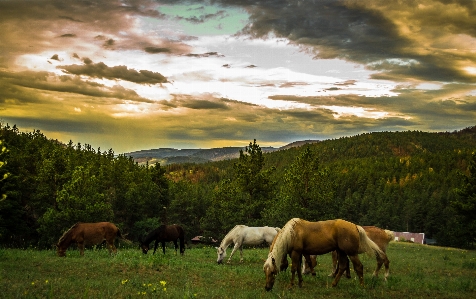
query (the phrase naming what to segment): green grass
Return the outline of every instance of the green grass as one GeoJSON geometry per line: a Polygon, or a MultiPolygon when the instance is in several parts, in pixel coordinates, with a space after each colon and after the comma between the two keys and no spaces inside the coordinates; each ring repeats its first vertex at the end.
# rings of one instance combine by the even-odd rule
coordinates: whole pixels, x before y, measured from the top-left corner
{"type": "Polygon", "coordinates": [[[244,263],[239,264],[239,253],[233,257],[232,264],[216,265],[216,253],[214,247],[193,248],[186,251],[185,256],[175,255],[173,250],[169,248],[164,256],[159,250],[155,255],[144,255],[137,249],[120,248],[116,256],[110,257],[105,249],[86,250],[84,257],[80,257],[78,250],[68,250],[66,259],[57,257],[54,251],[4,249],[0,249],[0,298],[253,298],[433,298],[476,298],[476,251],[425,246],[408,243],[397,243],[391,242],[387,252],[390,260],[390,277],[386,283],[383,279],[383,270],[378,278],[371,277],[376,264],[375,260],[363,255],[365,287],[360,287],[352,271],[352,279],[342,278],[336,288],[330,287],[332,280],[327,276],[331,269],[331,259],[329,254],[318,257],[317,276],[305,276],[302,288],[297,287],[289,288],[290,274],[289,270],[278,274],[273,290],[269,292],[264,291],[265,278],[262,268],[268,249],[244,249],[244,263]]]}

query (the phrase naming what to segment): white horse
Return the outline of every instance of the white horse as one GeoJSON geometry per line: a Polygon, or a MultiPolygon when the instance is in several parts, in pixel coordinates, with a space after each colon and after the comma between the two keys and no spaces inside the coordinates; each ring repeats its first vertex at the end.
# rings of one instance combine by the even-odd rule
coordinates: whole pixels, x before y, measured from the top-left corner
{"type": "Polygon", "coordinates": [[[236,225],[233,229],[229,231],[222,241],[219,247],[216,247],[218,256],[217,261],[218,264],[221,264],[223,260],[226,256],[226,251],[229,246],[233,243],[234,247],[227,262],[230,263],[232,257],[236,250],[240,248],[240,262],[243,262],[243,253],[242,251],[243,245],[259,245],[266,242],[270,245],[280,229],[266,226],[262,227],[249,227],[245,225],[236,225]]]}

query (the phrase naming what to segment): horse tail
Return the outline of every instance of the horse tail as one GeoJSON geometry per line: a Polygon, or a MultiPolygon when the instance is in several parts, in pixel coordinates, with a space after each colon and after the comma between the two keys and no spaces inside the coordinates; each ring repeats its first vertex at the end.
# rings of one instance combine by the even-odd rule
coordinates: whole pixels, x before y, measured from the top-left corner
{"type": "Polygon", "coordinates": [[[359,249],[359,253],[366,253],[370,256],[376,256],[380,259],[382,259],[386,256],[384,252],[379,248],[379,246],[368,237],[363,227],[357,225],[357,227],[359,234],[360,240],[359,249]]]}
{"type": "Polygon", "coordinates": [[[119,228],[117,230],[116,236],[117,235],[118,238],[124,239],[119,228]]]}
{"type": "Polygon", "coordinates": [[[131,241],[127,239],[126,240],[126,235],[129,235],[127,234],[123,235],[118,227],[117,230],[116,237],[121,239],[122,240],[126,243],[128,244],[132,244],[132,241],[131,241]]]}
{"type": "Polygon", "coordinates": [[[179,238],[180,252],[183,256],[185,249],[185,233],[182,227],[178,225],[176,226],[179,233],[179,238]]]}

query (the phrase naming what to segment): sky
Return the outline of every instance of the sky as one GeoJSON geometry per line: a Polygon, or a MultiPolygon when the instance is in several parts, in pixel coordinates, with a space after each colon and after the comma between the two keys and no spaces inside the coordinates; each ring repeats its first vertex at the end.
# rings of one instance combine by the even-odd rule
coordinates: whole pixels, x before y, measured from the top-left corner
{"type": "Polygon", "coordinates": [[[476,125],[476,0],[286,0],[213,0],[209,1],[151,0],[0,0],[0,121],[28,133],[38,129],[49,138],[65,142],[88,144],[102,151],[113,149],[116,154],[152,148],[209,148],[247,145],[255,139],[260,146],[279,147],[295,141],[332,139],[371,132],[416,130],[430,132],[453,131],[476,125]]]}

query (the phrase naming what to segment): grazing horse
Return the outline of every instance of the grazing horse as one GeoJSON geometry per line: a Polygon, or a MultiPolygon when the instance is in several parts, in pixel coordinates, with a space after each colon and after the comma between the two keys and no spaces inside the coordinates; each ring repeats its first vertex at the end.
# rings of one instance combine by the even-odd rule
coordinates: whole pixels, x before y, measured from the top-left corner
{"type": "Polygon", "coordinates": [[[175,247],[175,252],[177,255],[177,239],[180,243],[180,254],[184,256],[185,246],[185,240],[184,231],[182,227],[178,225],[174,224],[172,225],[162,225],[148,234],[143,241],[140,241],[140,247],[145,255],[149,250],[149,244],[155,239],[154,250],[153,254],[155,254],[159,241],[162,245],[163,252],[165,255],[165,242],[173,242],[175,247]]]}
{"type": "Polygon", "coordinates": [[[290,255],[292,262],[291,273],[292,271],[291,284],[293,287],[296,270],[298,272],[299,286],[302,287],[302,275],[300,270],[303,254],[306,259],[306,262],[310,263],[309,255],[321,255],[337,249],[339,262],[339,270],[331,285],[335,287],[340,279],[348,264],[347,256],[349,256],[353,264],[354,269],[359,277],[360,285],[364,285],[363,276],[363,266],[359,259],[358,253],[366,252],[372,255],[378,255],[383,259],[385,254],[373,241],[369,239],[362,227],[342,219],[312,222],[296,218],[289,220],[276,237],[271,245],[267,260],[264,264],[263,268],[266,278],[265,290],[270,291],[274,284],[276,274],[280,271],[282,263],[286,260],[286,256],[290,255]]]}
{"type": "Polygon", "coordinates": [[[116,237],[123,238],[119,229],[114,224],[109,222],[89,223],[83,223],[79,222],[75,224],[67,231],[63,235],[59,240],[56,246],[58,256],[62,257],[66,256],[66,251],[72,243],[76,243],[80,251],[80,255],[84,256],[84,249],[85,245],[96,245],[102,243],[105,239],[110,254],[117,252],[114,242],[116,237]]]}
{"type": "MultiPolygon", "coordinates": [[[[394,240],[394,233],[389,230],[385,230],[375,226],[362,226],[364,229],[367,235],[372,241],[378,245],[381,250],[385,253],[388,245],[390,241],[394,240]]],[[[377,267],[373,274],[374,276],[378,276],[378,272],[384,264],[386,269],[384,278],[386,281],[389,274],[389,260],[386,254],[382,260],[377,257],[377,267]]],[[[305,274],[314,273],[314,268],[317,264],[316,255],[310,255],[311,263],[311,267],[309,267],[308,263],[304,263],[302,273],[305,274]]],[[[338,269],[338,261],[337,252],[333,250],[332,254],[333,266],[333,272],[329,276],[335,277],[337,273],[338,269]]],[[[346,272],[346,277],[349,278],[351,277],[350,272],[350,267],[347,267],[346,272]]]]}
{"type": "MultiPolygon", "coordinates": [[[[385,253],[388,245],[390,241],[392,241],[395,237],[393,232],[389,230],[385,230],[374,226],[363,226],[364,229],[369,238],[377,244],[381,250],[385,253]]],[[[382,260],[377,257],[377,265],[376,269],[373,274],[374,276],[378,276],[378,273],[382,266],[385,265],[385,273],[384,277],[385,281],[389,275],[389,266],[390,260],[389,262],[388,258],[386,254],[382,260]]],[[[336,270],[338,266],[337,252],[333,252],[332,256],[333,258],[333,265],[334,271],[330,276],[335,276],[337,272],[336,270]]],[[[350,279],[350,271],[349,266],[346,270],[346,276],[350,279]]]]}
{"type": "MultiPolygon", "coordinates": [[[[395,235],[392,231],[385,229],[385,230],[375,226],[361,226],[364,228],[365,232],[370,239],[385,253],[385,257],[382,259],[377,258],[377,267],[374,272],[373,275],[378,277],[378,273],[382,267],[382,265],[385,265],[385,275],[384,279],[386,280],[390,273],[389,270],[390,262],[387,256],[387,247],[389,242],[395,239],[395,235]]],[[[302,274],[307,274],[312,273],[314,276],[314,268],[318,262],[316,260],[317,256],[315,255],[311,255],[311,267],[309,267],[308,263],[304,263],[302,268],[302,274]]],[[[336,277],[338,269],[337,262],[338,258],[337,255],[337,251],[334,250],[332,253],[332,264],[333,272],[328,276],[336,277]]],[[[346,277],[350,279],[350,267],[347,267],[346,272],[346,277]]]]}
{"type": "Polygon", "coordinates": [[[218,256],[217,261],[218,264],[221,264],[226,256],[226,251],[229,246],[233,243],[234,247],[227,262],[230,263],[233,255],[238,248],[240,251],[240,262],[243,262],[243,245],[259,245],[265,242],[270,245],[280,229],[266,226],[262,227],[250,227],[243,225],[236,225],[233,229],[229,231],[222,241],[219,247],[216,247],[218,256]]]}

